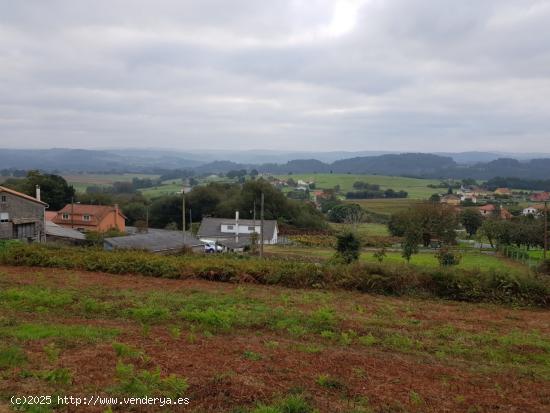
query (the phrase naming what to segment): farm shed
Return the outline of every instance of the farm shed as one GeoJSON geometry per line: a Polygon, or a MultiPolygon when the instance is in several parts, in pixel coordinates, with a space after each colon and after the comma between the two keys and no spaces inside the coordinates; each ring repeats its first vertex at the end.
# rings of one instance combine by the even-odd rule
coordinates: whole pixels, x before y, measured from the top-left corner
{"type": "MultiPolygon", "coordinates": [[[[156,253],[165,253],[176,252],[186,247],[190,248],[196,252],[202,252],[204,249],[204,244],[191,234],[188,231],[185,236],[185,240],[182,232],[178,231],[159,229],[150,229],[146,232],[136,232],[126,236],[105,238],[104,243],[104,250],[126,249],[145,250],[156,253]]],[[[130,227],[130,232],[133,232],[130,227]]]]}

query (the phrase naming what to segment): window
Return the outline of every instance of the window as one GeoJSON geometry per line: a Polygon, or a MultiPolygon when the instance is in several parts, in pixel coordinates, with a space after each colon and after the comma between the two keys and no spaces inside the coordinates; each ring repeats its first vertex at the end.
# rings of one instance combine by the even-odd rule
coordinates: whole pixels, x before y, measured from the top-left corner
{"type": "Polygon", "coordinates": [[[248,229],[250,231],[255,231],[255,227],[253,226],[249,226],[248,229]]]}
{"type": "Polygon", "coordinates": [[[62,219],[64,220],[68,220],[69,218],[69,214],[65,213],[62,214],[62,219]]]}
{"type": "Polygon", "coordinates": [[[2,195],[0,199],[0,202],[5,203],[7,202],[7,197],[6,195],[2,195]]]}
{"type": "Polygon", "coordinates": [[[233,230],[234,228],[234,226],[232,225],[228,225],[227,228],[229,230],[233,230]]]}
{"type": "Polygon", "coordinates": [[[9,213],[0,213],[0,223],[9,222],[9,213]]]}
{"type": "Polygon", "coordinates": [[[86,221],[90,221],[90,215],[83,215],[83,220],[86,221]]]}

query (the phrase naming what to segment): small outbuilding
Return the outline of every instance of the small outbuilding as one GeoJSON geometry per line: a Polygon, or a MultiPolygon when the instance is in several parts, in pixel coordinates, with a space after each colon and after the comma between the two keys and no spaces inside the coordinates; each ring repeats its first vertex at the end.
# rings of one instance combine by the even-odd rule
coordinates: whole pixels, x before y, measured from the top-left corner
{"type": "Polygon", "coordinates": [[[188,232],[185,233],[185,238],[182,231],[178,231],[159,229],[149,229],[145,232],[136,232],[132,227],[128,227],[130,234],[125,236],[104,238],[104,250],[111,250],[121,249],[132,250],[144,250],[155,253],[171,253],[180,251],[186,248],[190,248],[195,252],[204,252],[204,243],[188,232]]]}

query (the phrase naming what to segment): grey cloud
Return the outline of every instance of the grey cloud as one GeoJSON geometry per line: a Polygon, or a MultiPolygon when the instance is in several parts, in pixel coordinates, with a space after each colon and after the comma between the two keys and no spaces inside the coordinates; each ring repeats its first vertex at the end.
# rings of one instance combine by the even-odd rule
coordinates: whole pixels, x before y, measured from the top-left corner
{"type": "Polygon", "coordinates": [[[78,2],[68,0],[0,2],[0,147],[115,146],[198,148],[260,148],[308,150],[472,150],[476,149],[550,151],[550,100],[550,49],[546,43],[550,35],[550,6],[547,1],[527,0],[362,0],[295,0],[268,2],[249,0],[158,1],[134,0],[78,2]]]}

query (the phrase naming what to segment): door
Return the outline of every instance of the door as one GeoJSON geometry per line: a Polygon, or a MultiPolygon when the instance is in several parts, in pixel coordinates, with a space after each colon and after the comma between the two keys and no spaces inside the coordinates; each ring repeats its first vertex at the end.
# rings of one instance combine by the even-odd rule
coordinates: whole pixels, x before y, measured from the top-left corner
{"type": "Polygon", "coordinates": [[[24,224],[14,225],[14,234],[17,239],[25,239],[34,238],[35,236],[35,223],[28,223],[24,224]]]}

